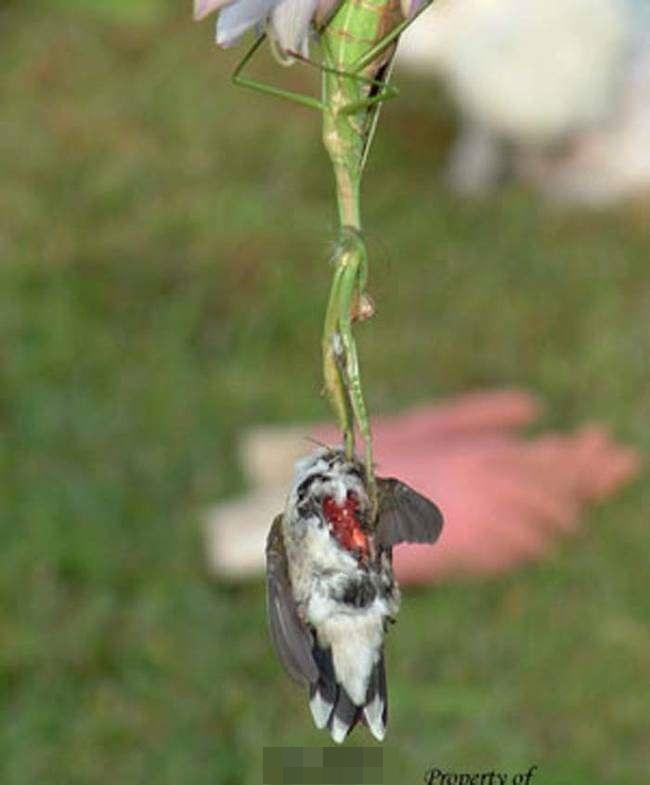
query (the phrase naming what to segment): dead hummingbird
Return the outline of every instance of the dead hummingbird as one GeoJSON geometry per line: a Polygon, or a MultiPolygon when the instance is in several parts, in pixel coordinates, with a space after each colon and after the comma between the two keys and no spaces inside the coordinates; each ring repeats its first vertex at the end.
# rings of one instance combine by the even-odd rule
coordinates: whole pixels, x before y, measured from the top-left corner
{"type": "Polygon", "coordinates": [[[371,504],[365,467],[357,458],[348,459],[342,449],[321,448],[296,464],[294,483],[287,500],[285,511],[274,519],[267,541],[267,602],[271,637],[281,662],[291,677],[309,689],[311,713],[317,728],[328,728],[334,741],[340,744],[359,721],[366,725],[377,740],[384,740],[387,720],[387,697],[383,642],[388,623],[393,622],[400,606],[400,592],[392,571],[392,547],[401,542],[436,542],[444,521],[436,505],[396,479],[377,478],[377,505],[371,504]]]}

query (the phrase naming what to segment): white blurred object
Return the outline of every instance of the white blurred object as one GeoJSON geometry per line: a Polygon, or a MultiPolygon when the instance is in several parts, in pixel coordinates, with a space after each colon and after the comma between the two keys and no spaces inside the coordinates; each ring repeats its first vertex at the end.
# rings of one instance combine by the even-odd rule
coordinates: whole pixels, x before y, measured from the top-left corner
{"type": "Polygon", "coordinates": [[[650,27],[645,38],[638,41],[619,108],[607,125],[592,131],[576,135],[566,155],[555,160],[539,156],[522,165],[522,174],[540,187],[542,191],[557,201],[571,202],[597,206],[611,204],[625,198],[650,194],[650,27]]]}
{"type": "MultiPolygon", "coordinates": [[[[295,462],[305,454],[313,445],[307,437],[309,432],[306,426],[281,426],[268,425],[251,428],[243,433],[239,452],[246,476],[258,486],[269,487],[280,485],[286,488],[293,478],[295,462]]],[[[285,506],[283,497],[281,506],[285,506]]]]}
{"type": "Polygon", "coordinates": [[[309,432],[308,426],[261,426],[244,432],[240,447],[240,456],[246,476],[253,489],[247,495],[236,500],[219,504],[206,516],[204,529],[208,567],[212,573],[222,578],[233,580],[245,580],[260,574],[265,568],[265,552],[266,538],[274,516],[281,512],[285,505],[287,491],[293,476],[295,462],[312,446],[306,437],[309,432]]]}
{"type": "Polygon", "coordinates": [[[287,482],[283,485],[258,488],[243,498],[227,503],[222,503],[209,512],[204,523],[204,529],[208,567],[211,573],[227,580],[246,580],[261,574],[265,567],[265,555],[266,538],[274,517],[285,507],[287,482]]]}
{"type": "Polygon", "coordinates": [[[462,193],[477,194],[495,185],[506,170],[533,181],[545,192],[559,199],[592,203],[607,202],[649,188],[650,178],[650,0],[439,0],[404,34],[399,49],[399,64],[419,74],[441,76],[460,108],[464,123],[448,167],[452,185],[462,193]]]}
{"type": "Polygon", "coordinates": [[[435,4],[404,35],[400,47],[400,63],[426,73],[435,70],[443,74],[467,118],[506,135],[535,142],[548,142],[577,127],[593,124],[607,115],[617,86],[627,41],[626,10],[621,0],[444,0],[435,4]]]}

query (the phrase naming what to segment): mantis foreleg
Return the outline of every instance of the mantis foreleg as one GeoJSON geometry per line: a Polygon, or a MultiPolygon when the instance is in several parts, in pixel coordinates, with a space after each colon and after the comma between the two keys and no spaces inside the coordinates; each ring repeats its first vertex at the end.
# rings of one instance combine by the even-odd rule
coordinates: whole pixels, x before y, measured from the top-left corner
{"type": "Polygon", "coordinates": [[[338,258],[331,290],[326,315],[322,342],[323,350],[323,373],[325,385],[325,390],[335,411],[344,439],[346,453],[351,456],[354,451],[354,425],[350,401],[346,389],[346,382],[341,360],[341,342],[339,330],[340,299],[341,293],[341,282],[345,272],[345,267],[338,263],[338,258]]]}
{"type": "Polygon", "coordinates": [[[324,373],[326,389],[341,425],[347,455],[352,458],[354,450],[354,427],[355,421],[364,442],[366,469],[371,497],[374,504],[375,492],[372,451],[372,436],[362,389],[357,352],[352,330],[353,314],[355,310],[355,299],[364,291],[367,274],[367,257],[361,234],[346,228],[334,260],[336,267],[326,318],[323,340],[324,373]]]}
{"type": "MultiPolygon", "coordinates": [[[[360,434],[364,442],[366,470],[372,496],[374,496],[374,480],[372,442],[372,435],[363,394],[356,345],[352,332],[352,300],[358,290],[363,258],[357,256],[353,263],[348,266],[341,282],[340,310],[339,329],[345,363],[346,389],[360,434]]],[[[365,257],[365,250],[361,246],[360,251],[365,257]]]]}

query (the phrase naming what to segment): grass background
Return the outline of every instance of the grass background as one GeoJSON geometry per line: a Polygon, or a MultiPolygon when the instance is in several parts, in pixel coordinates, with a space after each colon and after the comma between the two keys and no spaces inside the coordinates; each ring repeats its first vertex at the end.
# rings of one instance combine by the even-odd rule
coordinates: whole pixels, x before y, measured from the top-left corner
{"type": "MultiPolygon", "coordinates": [[[[239,430],[255,423],[327,417],[319,391],[319,330],[330,271],[326,262],[335,224],[330,172],[319,142],[319,118],[308,111],[231,88],[227,77],[239,54],[213,50],[211,25],[193,26],[189,7],[98,4],[43,2],[0,6],[0,475],[0,781],[3,785],[141,783],[184,785],[259,783],[263,745],[323,745],[327,738],[312,729],[303,695],[284,677],[266,639],[263,585],[217,586],[205,572],[198,520],[205,507],[245,488],[235,449],[239,430]]],[[[359,331],[369,403],[374,413],[485,385],[521,385],[542,394],[549,405],[544,427],[572,428],[592,417],[609,423],[617,435],[646,451],[650,448],[649,225],[647,203],[607,213],[561,213],[542,207],[533,195],[513,186],[486,202],[468,204],[447,194],[437,174],[454,129],[453,112],[435,87],[400,76],[403,97],[384,111],[365,185],[365,209],[378,318],[359,331]]],[[[650,648],[646,477],[590,517],[584,537],[565,544],[551,561],[499,580],[410,592],[388,646],[393,723],[385,747],[400,783],[420,783],[426,768],[517,771],[540,765],[535,781],[547,785],[638,785],[650,769],[650,648]]],[[[257,71],[296,89],[316,89],[312,72],[276,69],[262,59],[257,71]]],[[[370,743],[362,731],[350,743],[370,743]]]]}

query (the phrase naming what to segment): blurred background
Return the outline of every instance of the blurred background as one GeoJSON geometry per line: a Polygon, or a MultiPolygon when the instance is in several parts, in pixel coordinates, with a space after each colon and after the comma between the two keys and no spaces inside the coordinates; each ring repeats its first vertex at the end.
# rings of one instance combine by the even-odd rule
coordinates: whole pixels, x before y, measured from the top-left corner
{"type": "MultiPolygon", "coordinates": [[[[242,52],[215,50],[212,24],[193,25],[190,4],[166,0],[43,0],[37,4],[6,1],[0,4],[0,200],[0,464],[2,471],[0,574],[0,779],[3,785],[125,783],[201,785],[259,783],[263,745],[327,745],[327,738],[312,727],[303,695],[283,674],[266,637],[263,582],[227,587],[213,580],[206,567],[200,523],[205,507],[246,489],[236,447],[241,430],[254,425],[328,419],[319,379],[319,332],[330,273],[327,262],[336,227],[331,178],[316,113],[233,88],[228,78],[242,52]]],[[[620,30],[601,47],[604,73],[593,106],[539,134],[483,115],[464,95],[449,59],[439,68],[410,45],[397,76],[402,95],[384,109],[365,183],[365,214],[378,318],[359,332],[369,406],[378,413],[477,388],[515,385],[536,391],[548,404],[542,427],[571,428],[590,418],[609,424],[617,436],[644,451],[650,449],[649,206],[642,177],[604,198],[555,199],[547,175],[573,151],[625,125],[633,84],[645,85],[628,22],[616,16],[620,30]],[[475,139],[491,166],[458,172],[458,145],[475,139]]],[[[650,594],[648,590],[647,483],[645,477],[591,516],[587,534],[562,546],[551,560],[497,579],[410,590],[388,649],[392,718],[385,749],[404,783],[421,782],[426,769],[521,771],[538,764],[537,782],[558,785],[637,785],[650,770],[650,594]]],[[[264,54],[253,70],[298,91],[319,88],[311,68],[278,69],[264,54]]],[[[611,169],[621,142],[612,142],[593,164],[611,169]]],[[[357,731],[350,744],[370,744],[369,737],[357,731]]],[[[601,195],[607,180],[592,176],[601,195]]]]}

